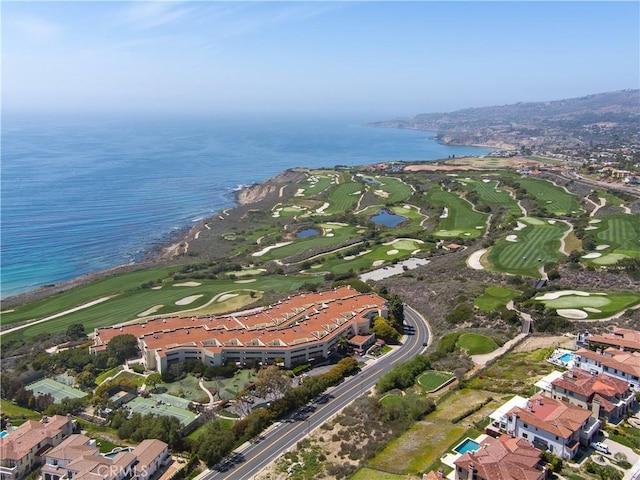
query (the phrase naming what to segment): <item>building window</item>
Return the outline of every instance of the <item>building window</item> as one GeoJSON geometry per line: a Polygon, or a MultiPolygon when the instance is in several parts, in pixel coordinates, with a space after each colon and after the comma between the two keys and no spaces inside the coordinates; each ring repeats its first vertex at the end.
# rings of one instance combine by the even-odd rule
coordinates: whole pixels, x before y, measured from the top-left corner
{"type": "Polygon", "coordinates": [[[528,428],[528,424],[524,423],[526,424],[523,424],[524,429],[525,428],[528,428]]]}
{"type": "Polygon", "coordinates": [[[523,433],[522,436],[523,438],[528,439],[528,435],[527,433],[523,433]]]}

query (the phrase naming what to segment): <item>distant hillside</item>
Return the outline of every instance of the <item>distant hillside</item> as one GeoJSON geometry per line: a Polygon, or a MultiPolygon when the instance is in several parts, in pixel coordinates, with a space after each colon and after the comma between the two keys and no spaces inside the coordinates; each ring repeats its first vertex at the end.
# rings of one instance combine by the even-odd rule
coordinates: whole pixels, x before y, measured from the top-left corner
{"type": "Polygon", "coordinates": [[[628,139],[640,135],[640,90],[622,90],[557,101],[520,103],[511,105],[465,109],[447,113],[420,114],[413,117],[371,123],[370,126],[436,131],[438,140],[446,144],[484,145],[502,148],[519,148],[523,146],[561,146],[580,145],[591,142],[606,143],[624,138],[628,139]]]}

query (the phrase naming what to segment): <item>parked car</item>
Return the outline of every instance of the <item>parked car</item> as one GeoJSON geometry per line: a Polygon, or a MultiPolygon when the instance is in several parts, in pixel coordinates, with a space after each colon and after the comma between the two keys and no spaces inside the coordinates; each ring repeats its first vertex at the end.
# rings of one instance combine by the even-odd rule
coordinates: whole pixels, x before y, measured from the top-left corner
{"type": "Polygon", "coordinates": [[[609,449],[607,445],[603,443],[599,442],[591,442],[590,447],[599,452],[608,454],[609,453],[609,449]]]}

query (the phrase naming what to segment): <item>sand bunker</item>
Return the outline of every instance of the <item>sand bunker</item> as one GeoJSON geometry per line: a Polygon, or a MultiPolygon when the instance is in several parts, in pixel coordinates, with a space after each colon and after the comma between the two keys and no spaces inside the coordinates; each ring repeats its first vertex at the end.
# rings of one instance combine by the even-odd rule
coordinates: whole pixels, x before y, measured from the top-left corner
{"type": "Polygon", "coordinates": [[[590,227],[585,227],[584,230],[595,230],[598,228],[594,226],[588,226],[590,227]]]}
{"type": "Polygon", "coordinates": [[[176,301],[175,304],[178,305],[182,306],[184,305],[188,305],[192,303],[204,295],[200,294],[197,294],[199,295],[192,295],[176,301]]]}
{"type": "Polygon", "coordinates": [[[598,309],[591,307],[584,307],[584,310],[591,313],[601,313],[602,311],[598,309]]]}
{"type": "Polygon", "coordinates": [[[240,294],[234,293],[225,293],[227,294],[223,294],[215,301],[219,302],[223,302],[231,298],[237,297],[240,294]]]}
{"type": "Polygon", "coordinates": [[[518,236],[516,235],[508,235],[505,239],[506,241],[511,242],[517,242],[518,240],[518,236]]]}
{"type": "Polygon", "coordinates": [[[236,280],[234,283],[240,284],[249,283],[255,282],[257,279],[253,278],[255,279],[248,279],[240,280],[236,280]]]}
{"type": "Polygon", "coordinates": [[[373,268],[374,267],[377,267],[382,265],[384,264],[384,260],[377,260],[372,263],[373,268]]]}
{"type": "Polygon", "coordinates": [[[485,179],[481,180],[485,183],[488,183],[492,181],[488,179],[487,179],[485,179]]]}
{"type": "Polygon", "coordinates": [[[383,190],[376,190],[375,189],[374,194],[383,198],[387,198],[389,197],[389,193],[383,190]]]}
{"type": "Polygon", "coordinates": [[[316,209],[316,213],[322,213],[331,205],[327,202],[325,202],[320,208],[316,209]]]}
{"type": "Polygon", "coordinates": [[[399,253],[399,250],[395,249],[390,249],[392,250],[387,251],[387,255],[395,255],[399,253]]]}
{"type": "Polygon", "coordinates": [[[610,245],[604,244],[596,246],[596,250],[604,250],[610,247],[610,245]]]}
{"type": "Polygon", "coordinates": [[[447,218],[449,213],[447,207],[445,207],[444,206],[443,211],[439,218],[447,218]]]}
{"type": "Polygon", "coordinates": [[[590,224],[594,224],[599,223],[603,220],[600,219],[593,219],[589,221],[590,224]]]}
{"type": "Polygon", "coordinates": [[[481,249],[474,252],[468,257],[466,262],[469,267],[476,270],[483,270],[484,268],[480,261],[481,257],[486,253],[487,249],[481,249]]]}
{"type": "Polygon", "coordinates": [[[328,233],[324,236],[329,237],[333,237],[334,235],[334,233],[328,233]]]}
{"type": "Polygon", "coordinates": [[[548,220],[548,223],[552,225],[556,223],[556,220],[548,220]]]}
{"type": "Polygon", "coordinates": [[[162,286],[156,286],[151,288],[153,290],[158,290],[162,289],[162,286]]]}
{"type": "Polygon", "coordinates": [[[191,287],[200,286],[201,284],[200,282],[190,281],[189,282],[177,283],[173,284],[173,286],[178,287],[191,287]]]}
{"type": "Polygon", "coordinates": [[[526,224],[519,221],[517,223],[517,227],[513,229],[515,230],[513,231],[518,231],[522,230],[528,226],[526,224]]]}
{"type": "Polygon", "coordinates": [[[162,305],[157,305],[153,306],[143,312],[140,313],[136,316],[140,317],[144,317],[152,314],[156,312],[161,308],[164,306],[162,305]]]}
{"type": "Polygon", "coordinates": [[[557,314],[565,318],[574,319],[584,319],[588,318],[588,314],[585,311],[577,309],[558,309],[557,314]]]}
{"type": "Polygon", "coordinates": [[[598,258],[602,256],[602,253],[594,252],[590,253],[589,253],[583,256],[581,258],[588,259],[598,258]]]}
{"type": "Polygon", "coordinates": [[[277,243],[274,245],[266,247],[263,249],[259,251],[252,254],[252,256],[261,256],[273,249],[293,243],[294,242],[290,241],[288,242],[283,242],[277,243]]]}
{"type": "Polygon", "coordinates": [[[553,300],[565,296],[573,295],[580,296],[590,296],[591,294],[587,292],[574,290],[561,290],[563,291],[549,292],[546,293],[541,296],[533,298],[536,300],[553,300]]]}

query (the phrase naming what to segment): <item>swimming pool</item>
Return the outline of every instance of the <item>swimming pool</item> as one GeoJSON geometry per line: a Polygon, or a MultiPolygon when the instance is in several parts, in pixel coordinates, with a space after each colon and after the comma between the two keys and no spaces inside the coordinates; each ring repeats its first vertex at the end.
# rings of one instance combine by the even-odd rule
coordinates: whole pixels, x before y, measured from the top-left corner
{"type": "Polygon", "coordinates": [[[475,441],[467,437],[465,440],[458,445],[453,449],[455,453],[463,454],[468,452],[472,452],[476,451],[480,449],[480,445],[475,441]]]}
{"type": "Polygon", "coordinates": [[[565,353],[559,357],[558,356],[558,360],[566,364],[567,364],[571,361],[572,361],[575,354],[573,353],[565,353]]]}
{"type": "Polygon", "coordinates": [[[105,457],[109,458],[113,458],[117,455],[122,452],[131,452],[133,449],[129,447],[121,448],[122,447],[117,447],[110,452],[102,455],[105,457]]]}
{"type": "Polygon", "coordinates": [[[4,430],[0,432],[0,438],[4,438],[9,433],[5,430],[4,430]]]}

